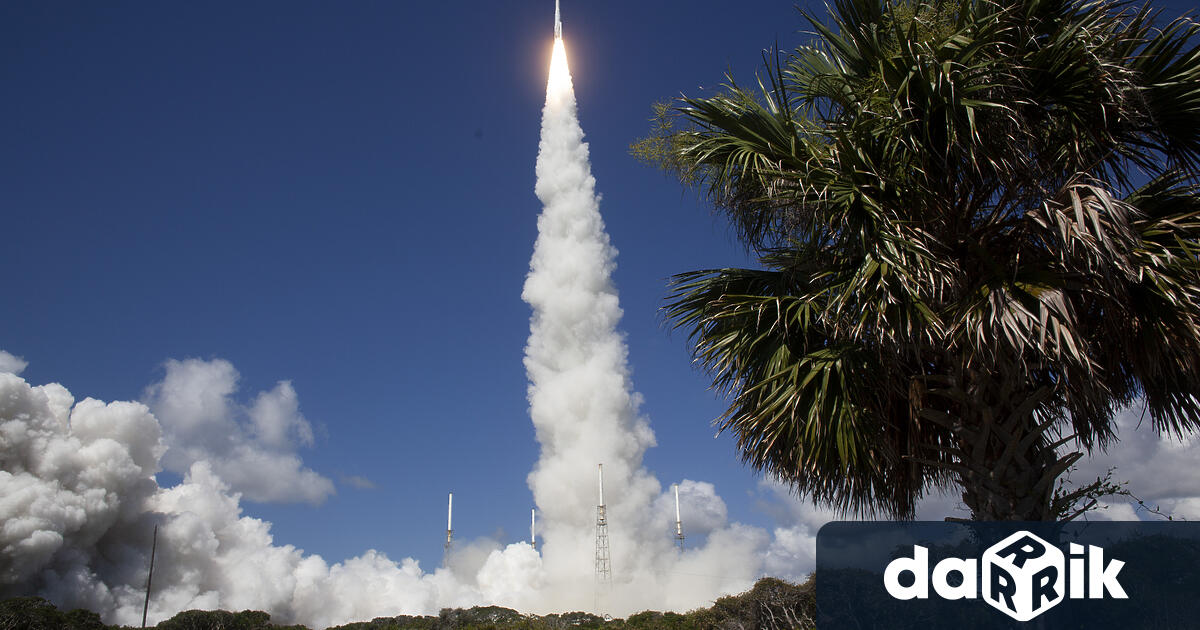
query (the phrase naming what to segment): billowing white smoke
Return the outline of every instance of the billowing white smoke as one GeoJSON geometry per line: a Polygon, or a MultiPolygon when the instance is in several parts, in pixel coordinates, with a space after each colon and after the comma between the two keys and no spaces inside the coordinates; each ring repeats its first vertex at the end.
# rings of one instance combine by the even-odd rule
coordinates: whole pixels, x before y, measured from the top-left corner
{"type": "Polygon", "coordinates": [[[249,500],[263,502],[305,502],[317,505],[335,491],[332,481],[303,466],[295,448],[313,445],[313,428],[300,412],[296,393],[289,382],[283,381],[270,391],[259,393],[251,405],[243,407],[231,398],[237,387],[238,373],[227,360],[204,361],[191,359],[185,361],[169,360],[165,365],[166,377],[146,390],[146,398],[150,408],[162,425],[169,448],[162,463],[167,470],[182,474],[188,472],[194,463],[204,461],[226,482],[249,500]]]}
{"type": "MultiPolygon", "coordinates": [[[[412,558],[395,562],[375,550],[333,565],[290,545],[275,545],[268,523],[242,514],[241,493],[216,471],[229,463],[217,453],[201,457],[203,444],[178,443],[179,428],[157,418],[146,404],[135,402],[104,403],[90,398],[77,402],[61,384],[32,386],[13,372],[0,373],[0,597],[37,593],[64,607],[83,607],[100,612],[107,622],[135,625],[140,621],[152,530],[159,525],[154,591],[148,616],[151,624],[188,609],[267,610],[279,622],[300,622],[315,628],[397,614],[435,614],[442,608],[496,603],[541,611],[557,610],[556,603],[590,598],[591,582],[585,561],[582,584],[556,585],[538,553],[525,542],[502,548],[495,541],[482,540],[459,546],[449,560],[449,568],[426,574],[412,558]],[[155,477],[177,448],[192,459],[180,484],[160,488],[155,477]]],[[[226,361],[168,361],[166,378],[147,389],[148,401],[168,415],[182,411],[161,403],[167,391],[193,400],[213,418],[237,417],[230,386],[237,374],[226,361]]],[[[257,444],[251,419],[222,426],[233,431],[236,444],[257,444]]],[[[578,577],[581,567],[567,567],[561,575],[578,577]]],[[[244,410],[259,408],[269,391],[244,410]]],[[[736,540],[728,553],[745,551],[736,540]]],[[[686,497],[694,485],[684,483],[686,497]]],[[[712,493],[701,485],[700,496],[712,493]]],[[[674,607],[655,601],[656,608],[674,607]]],[[[12,371],[24,365],[9,362],[12,371]]]]}
{"type": "MultiPolygon", "coordinates": [[[[444,606],[470,606],[487,600],[489,595],[459,581],[448,570],[425,574],[411,558],[396,563],[374,550],[332,566],[289,545],[275,546],[267,523],[241,514],[240,495],[215,471],[231,460],[197,457],[202,445],[172,444],[166,438],[171,434],[143,403],[84,400],[77,403],[62,385],[31,386],[14,373],[0,373],[0,597],[38,593],[65,607],[83,607],[100,612],[109,623],[140,624],[153,527],[160,526],[149,622],[154,623],[187,609],[267,610],[279,621],[304,623],[315,628],[385,615],[434,613],[444,606]],[[154,477],[177,447],[192,459],[181,484],[160,488],[154,477]]],[[[211,393],[212,374],[236,375],[227,362],[170,362],[167,377],[148,391],[154,405],[169,390],[211,393]]],[[[261,436],[248,435],[234,422],[235,445],[260,447],[261,436]]],[[[273,392],[266,392],[250,407],[252,418],[270,400],[273,392]]],[[[291,455],[265,450],[259,461],[287,460],[291,455]]],[[[231,403],[222,396],[205,409],[227,409],[231,403]]]]}
{"type": "Polygon", "coordinates": [[[147,510],[158,489],[152,478],[164,449],[158,423],[143,405],[132,403],[105,404],[88,398],[75,405],[71,394],[57,383],[32,389],[16,374],[0,372],[0,524],[0,593],[37,582],[40,590],[59,600],[67,597],[96,610],[111,610],[115,601],[131,593],[121,586],[132,584],[139,565],[137,535],[148,536],[147,510]]]}
{"type": "Polygon", "coordinates": [[[638,411],[640,399],[631,386],[625,341],[616,328],[622,314],[611,278],[617,256],[605,231],[576,105],[562,40],[556,40],[546,97],[536,169],[536,192],[545,207],[538,220],[538,236],[522,298],[534,308],[525,361],[529,382],[530,411],[542,453],[528,480],[544,522],[543,570],[546,584],[555,585],[516,603],[562,610],[594,606],[594,547],[598,498],[597,465],[603,463],[614,588],[601,592],[604,609],[620,614],[651,607],[693,607],[712,600],[718,594],[747,587],[759,568],[756,558],[761,536],[744,528],[724,529],[724,505],[708,485],[706,498],[691,484],[686,490],[716,512],[708,547],[679,556],[672,546],[669,524],[659,482],[642,467],[643,454],[654,444],[654,435],[638,411]]]}

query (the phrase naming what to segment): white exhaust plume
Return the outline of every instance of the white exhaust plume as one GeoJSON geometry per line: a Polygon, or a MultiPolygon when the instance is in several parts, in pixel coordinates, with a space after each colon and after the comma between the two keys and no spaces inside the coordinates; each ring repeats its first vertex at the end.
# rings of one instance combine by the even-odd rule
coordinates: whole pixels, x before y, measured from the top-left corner
{"type": "MultiPolygon", "coordinates": [[[[58,384],[32,386],[13,373],[0,373],[0,576],[0,598],[38,593],[64,608],[82,607],[99,612],[107,623],[137,625],[141,618],[152,531],[159,525],[158,549],[148,620],[152,625],[187,609],[266,610],[279,623],[302,623],[314,628],[400,614],[436,614],[441,608],[497,604],[537,613],[586,608],[591,598],[591,518],[594,514],[591,467],[584,464],[582,540],[571,540],[572,522],[542,523],[543,539],[552,532],[561,552],[550,552],[547,562],[526,541],[502,548],[487,539],[454,546],[445,568],[426,574],[412,558],[394,561],[374,549],[334,565],[290,545],[276,545],[266,522],[242,514],[241,497],[205,458],[192,462],[180,484],[167,488],[155,482],[170,447],[162,424],[144,403],[76,400],[58,384]],[[569,561],[582,554],[582,567],[569,561]],[[557,584],[560,575],[571,583],[557,584]]],[[[724,506],[707,485],[684,481],[683,490],[695,487],[698,504],[710,504],[712,550],[683,556],[676,568],[696,586],[682,589],[687,597],[664,597],[652,588],[636,607],[683,610],[711,601],[715,576],[745,575],[766,542],[762,531],[724,527],[724,506]]],[[[219,360],[169,378],[181,390],[203,389],[210,368],[223,366],[219,360]]],[[[647,550],[644,540],[658,535],[664,520],[621,542],[630,549],[647,550]]],[[[626,559],[626,583],[657,584],[649,573],[635,574],[638,563],[626,559]]],[[[658,575],[665,585],[679,582],[675,573],[658,575]]],[[[159,382],[150,391],[165,389],[159,382]]],[[[665,510],[651,510],[668,518],[665,510]]]]}
{"type": "Polygon", "coordinates": [[[303,502],[318,505],[335,492],[332,481],[303,466],[297,450],[314,444],[313,428],[300,412],[298,398],[289,381],[280,381],[272,391],[259,393],[250,405],[238,404],[233,398],[240,375],[230,362],[218,359],[210,361],[190,359],[166,361],[164,380],[146,388],[146,403],[161,425],[168,449],[161,462],[165,469],[182,475],[187,473],[195,462],[206,461],[223,481],[249,500],[267,502],[303,502]]]}
{"type": "MultiPolygon", "coordinates": [[[[615,615],[650,608],[684,608],[702,605],[718,595],[748,587],[760,568],[754,552],[704,568],[694,566],[702,558],[728,553],[728,548],[701,549],[683,559],[674,552],[669,530],[659,523],[670,518],[653,509],[662,494],[659,482],[642,467],[642,457],[656,441],[645,419],[639,414],[640,396],[633,391],[624,340],[617,328],[622,313],[611,278],[617,253],[606,234],[580,124],[563,40],[555,39],[536,167],[536,193],[544,205],[523,298],[534,309],[525,360],[529,381],[530,412],[541,448],[540,459],[528,479],[543,521],[542,563],[553,592],[536,593],[519,604],[546,610],[586,609],[592,605],[595,511],[590,499],[595,465],[604,462],[608,495],[600,484],[612,544],[614,593],[605,599],[615,615]],[[682,562],[694,565],[680,571],[682,562]]],[[[743,537],[736,546],[747,553],[758,542],[741,529],[730,529],[715,537],[743,537]]]]}
{"type": "Polygon", "coordinates": [[[152,625],[187,609],[267,610],[277,622],[298,622],[317,628],[385,615],[436,613],[441,607],[471,606],[491,599],[489,594],[457,580],[449,570],[425,574],[411,558],[396,563],[374,550],[332,566],[289,545],[276,546],[266,522],[242,515],[240,498],[205,459],[192,463],[179,486],[160,488],[153,476],[162,469],[168,446],[162,425],[144,404],[129,402],[104,403],[90,398],[76,403],[70,393],[58,383],[34,387],[12,373],[0,373],[0,562],[0,597],[39,594],[66,608],[83,607],[100,613],[106,622],[138,626],[142,617],[152,532],[159,524],[159,538],[148,620],[152,625]]]}

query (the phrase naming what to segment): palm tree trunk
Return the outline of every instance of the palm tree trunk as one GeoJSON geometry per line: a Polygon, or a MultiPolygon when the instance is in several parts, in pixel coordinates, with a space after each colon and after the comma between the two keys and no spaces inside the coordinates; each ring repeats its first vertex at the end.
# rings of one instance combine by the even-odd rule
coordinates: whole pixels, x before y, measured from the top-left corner
{"type": "Polygon", "coordinates": [[[983,422],[979,430],[964,431],[961,440],[963,447],[969,454],[960,473],[960,481],[964,490],[962,497],[964,504],[970,509],[972,520],[998,521],[1003,520],[1038,521],[1055,520],[1057,516],[1053,504],[1053,492],[1058,474],[1054,452],[1041,448],[1017,448],[1010,451],[1010,445],[1028,440],[1037,429],[1027,430],[998,422],[983,422]]]}
{"type": "Polygon", "coordinates": [[[1044,387],[1031,391],[1029,384],[1021,381],[1015,372],[1005,379],[1002,369],[985,372],[970,370],[966,385],[959,390],[960,422],[953,429],[959,463],[956,471],[964,491],[962,497],[974,520],[1009,520],[1038,521],[1055,520],[1059,514],[1054,499],[1056,480],[1078,456],[1074,454],[1059,456],[1055,449],[1063,441],[1052,438],[1053,419],[1041,418],[1036,410],[1050,395],[1050,387],[1044,387]]]}

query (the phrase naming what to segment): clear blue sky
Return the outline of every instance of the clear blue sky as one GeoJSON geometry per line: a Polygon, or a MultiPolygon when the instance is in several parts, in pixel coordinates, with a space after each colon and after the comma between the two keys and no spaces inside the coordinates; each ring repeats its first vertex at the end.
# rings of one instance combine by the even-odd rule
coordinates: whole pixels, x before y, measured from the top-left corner
{"type": "MultiPolygon", "coordinates": [[[[504,543],[526,536],[531,498],[525,479],[538,453],[527,411],[522,358],[530,310],[519,298],[535,236],[534,164],[552,33],[553,2],[72,2],[27,0],[0,3],[0,203],[6,295],[0,306],[0,348],[30,361],[23,377],[32,383],[62,382],[78,399],[134,400],[163,377],[166,359],[227,359],[240,371],[240,402],[289,379],[306,418],[318,428],[315,445],[300,451],[306,465],[333,480],[353,474],[372,480],[373,490],[344,485],[322,506],[245,503],[247,513],[273,522],[276,542],[294,544],[334,562],[374,547],[395,558],[414,556],[429,570],[440,561],[446,493],[453,490],[458,537],[499,536],[504,543]]],[[[723,408],[691,365],[683,334],[669,334],[658,316],[668,275],[693,269],[745,263],[744,253],[701,200],[627,154],[628,144],[647,132],[652,102],[721,84],[727,70],[748,84],[766,46],[799,44],[803,25],[790,1],[582,2],[563,1],[564,33],[608,232],[619,252],[617,273],[635,385],[659,442],[645,463],[666,484],[685,478],[714,482],[735,521],[772,525],[757,477],[738,462],[730,437],[715,438],[710,422],[723,408]]]]}

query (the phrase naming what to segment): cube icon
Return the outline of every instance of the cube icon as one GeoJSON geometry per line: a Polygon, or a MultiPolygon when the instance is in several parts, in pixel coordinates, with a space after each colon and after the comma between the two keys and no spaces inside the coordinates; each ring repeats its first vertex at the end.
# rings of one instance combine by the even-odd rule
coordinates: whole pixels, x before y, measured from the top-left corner
{"type": "Polygon", "coordinates": [[[1004,539],[986,550],[982,558],[982,597],[991,605],[1019,621],[1027,621],[1043,613],[1062,601],[1065,595],[1065,557],[1060,549],[1027,531],[1019,531],[1004,539]]]}

